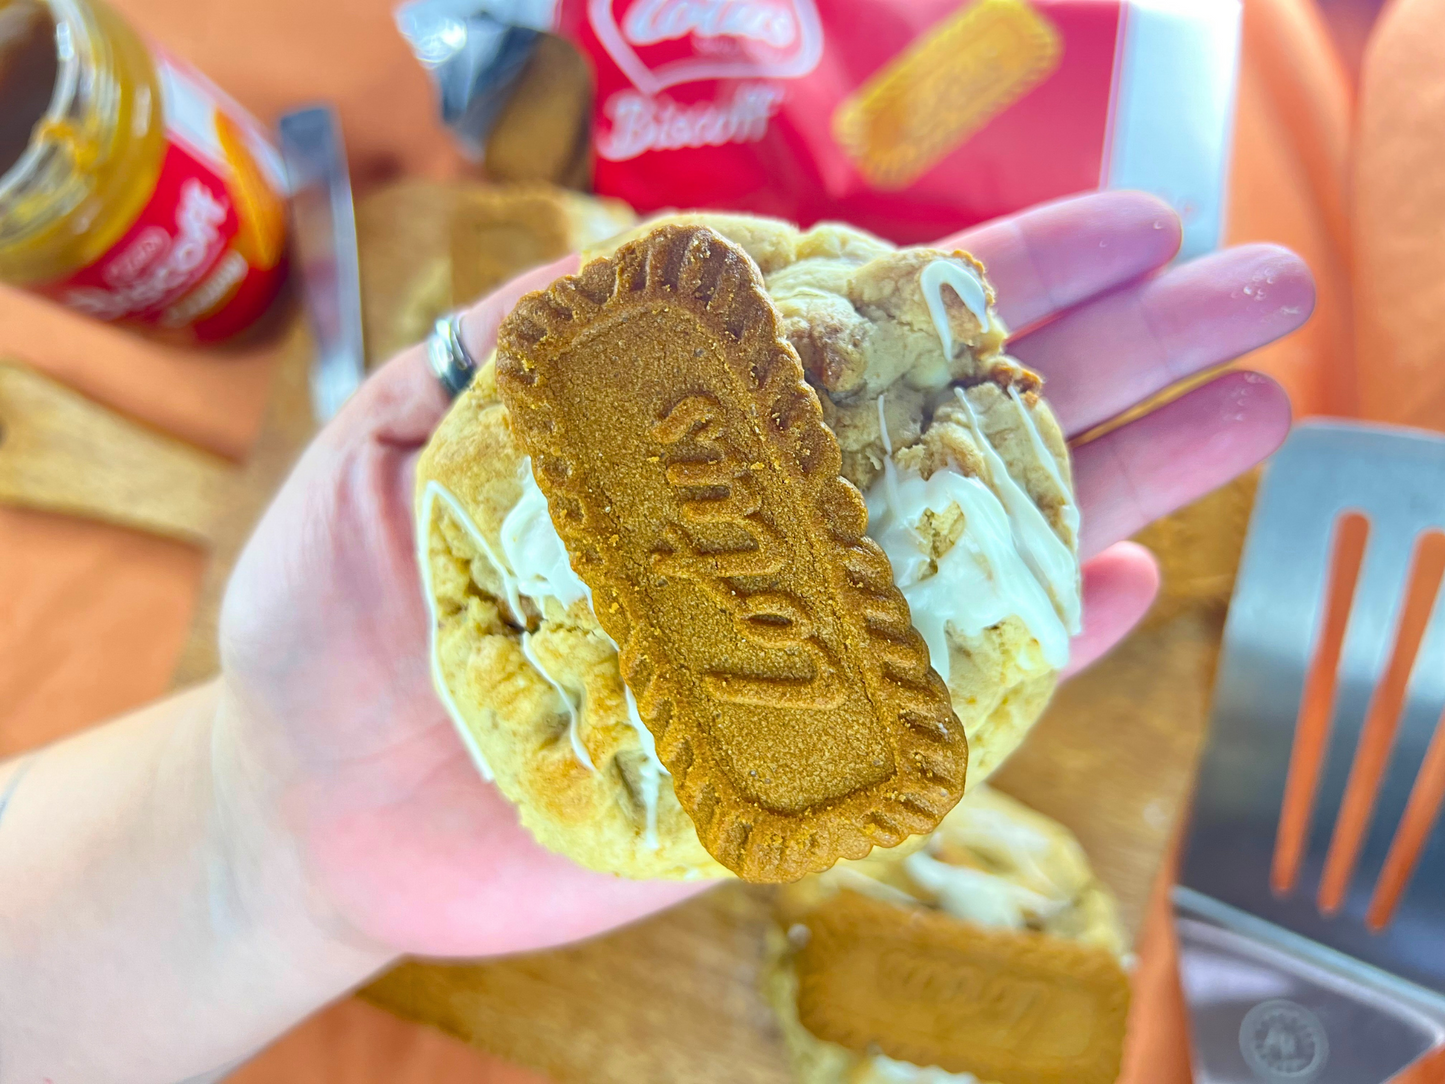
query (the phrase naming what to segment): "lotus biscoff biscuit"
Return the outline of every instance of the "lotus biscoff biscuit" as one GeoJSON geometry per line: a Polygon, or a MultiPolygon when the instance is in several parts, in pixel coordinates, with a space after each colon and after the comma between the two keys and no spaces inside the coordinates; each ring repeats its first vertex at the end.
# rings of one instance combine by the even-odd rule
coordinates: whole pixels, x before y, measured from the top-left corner
{"type": "Polygon", "coordinates": [[[777,1016],[797,1084],[932,1084],[959,1079],[986,1084],[1108,1084],[1118,1076],[1129,996],[1124,934],[1113,897],[1095,876],[1080,845],[1062,825],[986,785],[971,791],[925,842],[876,853],[782,889],[767,943],[762,987],[777,1016]]]}
{"type": "Polygon", "coordinates": [[[894,1059],[1013,1084],[1112,1084],[1118,1073],[1124,1020],[1129,1001],[1128,978],[1108,951],[1029,932],[989,929],[926,910],[905,910],[847,890],[829,900],[803,924],[809,936],[797,959],[799,1020],[816,1037],[864,1054],[877,1050],[894,1059]]]}

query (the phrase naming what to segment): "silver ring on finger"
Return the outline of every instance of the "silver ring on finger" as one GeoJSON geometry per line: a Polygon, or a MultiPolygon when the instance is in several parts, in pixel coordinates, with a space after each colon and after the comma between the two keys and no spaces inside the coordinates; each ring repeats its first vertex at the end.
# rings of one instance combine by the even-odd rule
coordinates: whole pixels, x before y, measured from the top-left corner
{"type": "Polygon", "coordinates": [[[426,342],[426,347],[429,365],[450,398],[455,398],[470,385],[479,365],[464,345],[461,335],[460,321],[461,312],[453,312],[437,320],[426,342]]]}

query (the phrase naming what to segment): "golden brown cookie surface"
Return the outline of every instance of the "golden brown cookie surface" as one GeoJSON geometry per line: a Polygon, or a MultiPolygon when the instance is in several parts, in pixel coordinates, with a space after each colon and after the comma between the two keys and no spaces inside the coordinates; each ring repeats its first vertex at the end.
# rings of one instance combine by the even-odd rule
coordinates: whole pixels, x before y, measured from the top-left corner
{"type": "Polygon", "coordinates": [[[891,1058],[1010,1084],[1110,1084],[1118,1076],[1129,995],[1128,979],[1112,954],[1101,948],[1024,931],[983,928],[934,911],[902,908],[846,890],[827,900],[804,920],[808,941],[796,956],[798,1016],[813,1035],[861,1054],[879,1051],[891,1058]]]}
{"type": "Polygon", "coordinates": [[[501,328],[496,382],[577,572],[590,587],[598,620],[620,647],[622,670],[702,842],[717,859],[749,880],[782,882],[932,828],[962,793],[967,756],[963,734],[880,549],[865,537],[866,512],[859,492],[840,476],[839,449],[750,258],[708,228],[672,225],[658,230],[521,303],[501,328]]]}

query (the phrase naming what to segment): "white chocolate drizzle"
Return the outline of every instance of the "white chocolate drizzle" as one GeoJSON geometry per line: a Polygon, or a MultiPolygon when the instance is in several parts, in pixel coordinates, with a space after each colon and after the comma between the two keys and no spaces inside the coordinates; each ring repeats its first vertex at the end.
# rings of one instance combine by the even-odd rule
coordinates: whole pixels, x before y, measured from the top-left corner
{"type": "Polygon", "coordinates": [[[451,493],[435,481],[429,481],[425,487],[418,523],[417,552],[424,598],[429,620],[429,667],[434,688],[479,772],[486,781],[493,781],[494,775],[475,737],[466,723],[448,687],[442,672],[438,641],[440,618],[435,598],[430,557],[430,537],[436,500],[441,500],[448,508],[453,517],[468,533],[481,550],[491,556],[489,546],[451,493]]]}
{"type": "Polygon", "coordinates": [[[1077,544],[1080,521],[1078,509],[1071,491],[1063,479],[1061,466],[1053,453],[1044,442],[1031,413],[1015,386],[1010,384],[1008,394],[1015,404],[1029,434],[1031,443],[1037,457],[1049,475],[1057,490],[1061,501],[1060,515],[1073,540],[1077,544]]]}
{"type": "Polygon", "coordinates": [[[928,644],[932,666],[947,683],[950,672],[947,626],[970,639],[1011,616],[1017,616],[1039,642],[1046,662],[1056,669],[1068,661],[1068,634],[1053,603],[1020,554],[1008,516],[997,496],[983,482],[951,469],[938,469],[926,481],[915,471],[898,472],[896,505],[888,502],[886,482],[880,482],[869,492],[870,534],[890,559],[896,583],[909,605],[913,623],[928,644]],[[916,528],[926,513],[945,514],[954,505],[964,515],[965,529],[952,547],[935,560],[916,528]]]}
{"type": "Polygon", "coordinates": [[[519,474],[522,490],[521,496],[504,518],[499,531],[501,549],[512,572],[505,570],[492,558],[501,577],[513,583],[508,589],[530,598],[540,606],[545,597],[555,598],[564,609],[580,599],[590,598],[589,589],[572,568],[565,546],[552,523],[546,500],[532,474],[529,458],[523,458],[519,474]]]}
{"type": "Polygon", "coordinates": [[[909,877],[922,888],[936,896],[940,908],[954,917],[986,926],[1023,929],[1029,915],[1050,916],[1067,906],[1068,899],[1052,899],[1027,887],[985,871],[946,863],[921,850],[906,857],[904,863],[909,877]]]}
{"type": "Polygon", "coordinates": [[[1024,928],[1030,919],[1049,920],[1066,909],[1075,897],[1072,888],[1053,877],[1043,862],[1057,843],[1030,823],[978,800],[962,807],[947,829],[948,841],[978,853],[988,870],[950,864],[935,856],[938,837],[931,839],[924,849],[904,858],[905,872],[916,885],[934,895],[941,909],[959,919],[997,927],[1024,928]],[[1012,877],[993,870],[1010,870],[1012,877]]]}
{"type": "MultiPolygon", "coordinates": [[[[880,396],[878,407],[884,455],[884,476],[869,492],[870,534],[890,558],[897,584],[909,604],[914,623],[929,646],[931,662],[946,682],[949,677],[948,626],[969,638],[1013,615],[1019,618],[1038,642],[1046,663],[1057,670],[1067,664],[1070,636],[1080,628],[1080,591],[1077,561],[1069,545],[1060,539],[1027,492],[1015,480],[982,428],[962,388],[954,389],[965,420],[989,470],[989,484],[953,469],[938,469],[926,481],[915,471],[897,471],[880,396]],[[950,549],[935,558],[919,528],[926,514],[945,515],[953,505],[964,517],[964,531],[950,549]]],[[[941,299],[941,286],[950,285],[968,305],[987,303],[978,277],[956,263],[938,259],[925,268],[920,278],[944,353],[951,355],[953,340],[941,299]]],[[[1035,449],[1064,501],[1063,523],[1077,536],[1077,511],[1059,465],[1045,445],[1022,399],[1010,389],[1035,449]]]]}
{"type": "Polygon", "coordinates": [[[879,1053],[871,1055],[870,1066],[871,1072],[860,1080],[858,1084],[980,1084],[978,1078],[971,1073],[951,1074],[937,1067],[920,1067],[907,1062],[897,1061],[879,1053]]]}
{"type": "MultiPolygon", "coordinates": [[[[653,735],[643,722],[633,692],[623,681],[623,690],[630,722],[636,732],[645,756],[640,769],[645,813],[645,830],[644,841],[649,850],[657,850],[659,846],[657,831],[657,801],[662,775],[670,775],[658,757],[653,735]]],[[[619,647],[609,636],[615,651],[619,647]]],[[[591,605],[590,594],[587,602],[591,605]]]]}
{"type": "Polygon", "coordinates": [[[994,489],[1006,509],[1017,547],[1034,575],[1051,596],[1064,626],[1069,634],[1077,633],[1081,626],[1081,603],[1078,564],[1074,553],[1059,537],[1030,496],[1012,477],[1006,464],[984,432],[971,405],[962,388],[956,388],[955,393],[976,441],[988,464],[994,489]]]}
{"type": "Polygon", "coordinates": [[[937,259],[927,264],[920,275],[920,285],[933,323],[937,331],[946,361],[953,359],[953,337],[942,296],[942,286],[948,285],[978,321],[982,332],[988,332],[990,325],[987,304],[987,294],[979,277],[969,268],[954,260],[937,259]]]}
{"type": "MultiPolygon", "coordinates": [[[[520,599],[527,596],[541,609],[549,596],[565,608],[582,598],[592,607],[591,591],[570,566],[565,546],[551,521],[545,498],[533,478],[529,459],[524,459],[519,474],[523,494],[504,519],[500,529],[501,556],[487,541],[455,496],[438,482],[429,480],[424,490],[418,528],[418,556],[431,626],[429,648],[432,678],[436,691],[485,780],[495,778],[443,678],[437,640],[439,627],[429,556],[429,533],[438,499],[498,574],[514,623],[524,627],[527,621],[520,599]]],[[[668,774],[657,755],[654,738],[641,719],[634,696],[623,684],[628,721],[638,736],[644,759],[640,771],[645,819],[644,844],[651,850],[658,850],[657,811],[661,777],[668,774]]],[[[561,698],[569,714],[569,735],[575,757],[589,770],[596,770],[580,738],[580,708],[538,660],[524,628],[521,646],[527,661],[561,698]]]]}

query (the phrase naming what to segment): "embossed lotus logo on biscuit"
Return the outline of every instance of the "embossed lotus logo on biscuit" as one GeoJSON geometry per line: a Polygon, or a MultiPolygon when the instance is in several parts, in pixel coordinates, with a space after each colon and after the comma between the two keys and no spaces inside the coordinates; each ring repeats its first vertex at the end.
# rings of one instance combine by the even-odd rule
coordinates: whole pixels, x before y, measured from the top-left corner
{"type": "Polygon", "coordinates": [[[735,78],[796,78],[811,72],[822,56],[823,30],[812,0],[588,0],[588,18],[605,51],[640,92],[655,96],[667,87],[701,80],[735,78]]]}
{"type": "Polygon", "coordinates": [[[591,590],[593,614],[618,648],[618,667],[701,843],[723,864],[748,881],[782,883],[933,829],[962,794],[967,764],[966,738],[882,550],[866,536],[867,510],[861,495],[841,474],[842,454],[756,267],[744,251],[705,227],[667,224],[521,302],[498,331],[497,383],[514,437],[527,454],[573,568],[591,590]]]}

